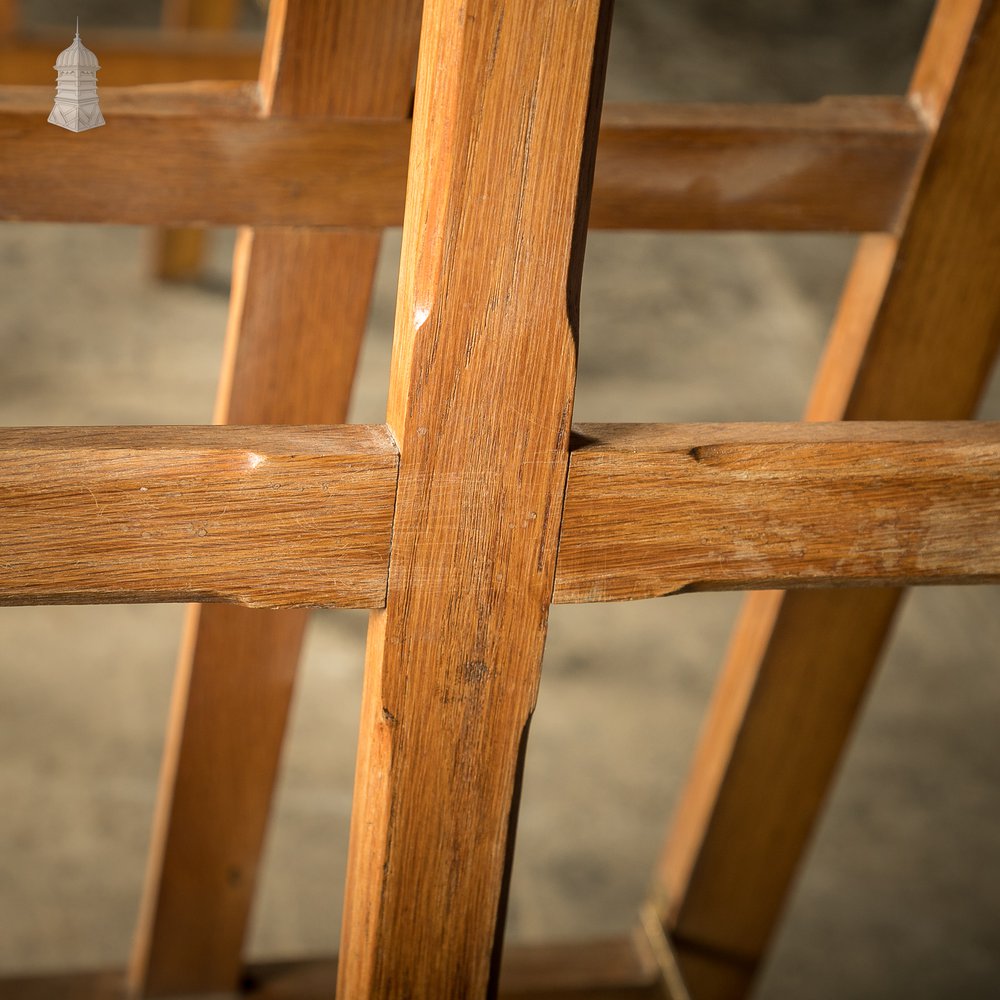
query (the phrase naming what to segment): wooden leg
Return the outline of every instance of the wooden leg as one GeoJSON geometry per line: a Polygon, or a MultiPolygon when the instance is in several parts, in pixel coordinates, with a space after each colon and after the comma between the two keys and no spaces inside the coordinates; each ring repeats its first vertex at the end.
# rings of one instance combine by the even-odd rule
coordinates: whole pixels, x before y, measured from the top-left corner
{"type": "Polygon", "coordinates": [[[610,10],[601,0],[545,4],[532,0],[427,0],[421,44],[388,415],[401,454],[387,606],[370,623],[337,995],[353,998],[481,998],[496,991],[506,894],[527,728],[534,704],[551,595],[567,465],[574,383],[576,312],[610,10]]]}
{"type": "Polygon", "coordinates": [[[195,280],[200,275],[204,256],[206,231],[199,228],[187,228],[165,227],[154,231],[153,251],[156,277],[163,281],[188,282],[195,280]]]}
{"type": "MultiPolygon", "coordinates": [[[[178,668],[142,922],[134,956],[133,977],[152,995],[199,989],[229,989],[239,977],[242,947],[306,617],[305,612],[269,612],[208,605],[193,608],[178,668]]],[[[221,384],[218,416],[234,423],[335,423],[344,420],[377,253],[379,234],[242,230],[238,238],[230,332],[221,384]]]]}
{"type": "Polygon", "coordinates": [[[265,612],[224,605],[193,606],[189,610],[186,635],[176,681],[161,782],[160,801],[150,860],[143,915],[133,958],[133,983],[150,995],[229,989],[239,980],[244,936],[253,895],[282,740],[307,613],[301,611],[265,612]]]}
{"type": "MultiPolygon", "coordinates": [[[[655,895],[663,924],[671,932],[694,999],[741,997],[750,986],[815,823],[898,605],[900,591],[834,591],[752,594],[744,607],[661,863],[655,895]]],[[[990,126],[1000,81],[1000,11],[995,4],[942,0],[910,91],[935,133],[901,238],[870,236],[863,239],[807,414],[810,419],[955,419],[971,417],[1000,340],[1000,297],[995,293],[1000,254],[995,234],[1000,224],[1000,134],[990,126]]]]}
{"type": "MultiPolygon", "coordinates": [[[[204,256],[207,231],[200,228],[182,228],[166,227],[156,231],[154,245],[154,269],[156,275],[160,280],[186,282],[196,279],[200,273],[204,256]]],[[[162,23],[165,28],[176,29],[227,31],[235,27],[238,19],[240,4],[239,0],[163,0],[162,23]]]]}
{"type": "MultiPolygon", "coordinates": [[[[242,945],[262,846],[305,618],[300,612],[276,613],[207,606],[192,611],[178,671],[148,876],[130,978],[133,991],[150,995],[232,989],[239,977],[242,945]]],[[[241,230],[237,242],[227,344],[216,419],[231,423],[335,423],[344,421],[380,243],[377,231],[241,230]]],[[[272,0],[262,72],[265,112],[272,114],[404,115],[407,109],[419,27],[419,0],[400,0],[377,8],[361,0],[326,6],[299,0],[272,0]]]]}

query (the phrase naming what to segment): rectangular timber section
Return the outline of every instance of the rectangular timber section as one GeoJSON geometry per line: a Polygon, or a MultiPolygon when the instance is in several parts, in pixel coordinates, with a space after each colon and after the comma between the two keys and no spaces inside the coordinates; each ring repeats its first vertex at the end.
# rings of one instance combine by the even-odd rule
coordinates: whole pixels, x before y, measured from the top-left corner
{"type": "MultiPolygon", "coordinates": [[[[98,54],[101,64],[99,78],[102,100],[106,89],[139,85],[179,83],[194,80],[253,80],[257,77],[261,51],[261,36],[245,32],[212,32],[200,37],[181,30],[156,31],[92,29],[84,26],[82,35],[85,45],[98,54]]],[[[67,44],[66,28],[24,28],[0,39],[0,87],[36,86],[52,90],[55,82],[54,58],[67,44]]]]}
{"type": "Polygon", "coordinates": [[[325,430],[267,427],[40,428],[0,430],[0,602],[5,604],[120,603],[179,601],[226,601],[254,606],[283,607],[317,604],[352,607],[380,605],[384,600],[397,462],[392,442],[384,428],[358,425],[325,430]]]}
{"type": "Polygon", "coordinates": [[[953,423],[893,423],[681,425],[580,425],[571,461],[554,597],[556,603],[627,600],[687,591],[967,582],[989,582],[1000,577],[1000,424],[953,423]]]}
{"type": "Polygon", "coordinates": [[[348,1000],[479,1000],[496,995],[527,731],[536,698],[553,583],[569,455],[581,276],[612,6],[602,0],[544,3],[533,0],[426,0],[423,11],[387,418],[401,455],[386,606],[370,617],[337,987],[348,1000]]]}
{"type": "MultiPolygon", "coordinates": [[[[980,583],[1000,580],[1000,424],[984,422],[851,422],[829,424],[577,425],[574,430],[553,601],[567,603],[640,599],[689,590],[719,590],[905,584],[980,583]]],[[[272,607],[307,606],[384,607],[396,481],[396,451],[382,426],[307,427],[0,429],[0,604],[220,601],[272,607]]],[[[451,483],[459,492],[475,488],[474,475],[455,473],[451,483]]]]}
{"type": "MultiPolygon", "coordinates": [[[[213,604],[190,605],[176,672],[145,884],[129,972],[131,992],[147,997],[233,989],[238,982],[307,618],[305,611],[251,609],[213,604]]],[[[378,229],[275,228],[241,228],[236,241],[226,340],[215,413],[217,424],[338,424],[345,421],[381,238],[378,229]]],[[[420,24],[420,0],[336,0],[270,0],[258,85],[252,93],[253,116],[260,126],[282,130],[292,150],[308,130],[334,120],[392,126],[409,112],[420,24]]],[[[204,178],[229,161],[237,175],[251,167],[253,153],[229,148],[198,173],[204,178]]],[[[386,566],[371,581],[384,603],[386,566]]],[[[301,193],[305,180],[291,177],[291,187],[301,193]]],[[[264,173],[281,168],[272,162],[264,173]]]]}
{"type": "MultiPolygon", "coordinates": [[[[500,976],[499,993],[501,1000],[684,1000],[680,997],[666,998],[658,982],[658,970],[648,945],[637,936],[547,945],[515,946],[505,950],[500,976]]],[[[334,1000],[338,963],[334,958],[253,963],[242,970],[239,989],[224,994],[214,991],[194,991],[183,994],[185,1000],[242,1000],[334,1000]]],[[[128,995],[125,972],[119,970],[0,977],[0,1000],[125,1000],[128,995]]]]}
{"type": "MultiPolygon", "coordinates": [[[[81,134],[87,155],[66,162],[60,136],[46,126],[52,88],[6,88],[0,92],[0,132],[11,155],[0,158],[0,217],[7,220],[226,225],[395,226],[402,222],[409,121],[261,117],[252,84],[209,82],[166,87],[101,88],[102,109],[115,128],[81,134]],[[155,183],[167,164],[172,183],[155,183]]],[[[593,228],[661,230],[894,231],[926,142],[926,128],[914,108],[902,97],[845,97],[798,105],[608,105],[603,110],[590,221],[593,228]]]]}
{"type": "MultiPolygon", "coordinates": [[[[892,626],[902,592],[887,587],[861,591],[842,587],[791,592],[761,591],[750,594],[739,618],[657,872],[654,900],[695,999],[738,1000],[746,995],[768,947],[892,626]],[[806,751],[797,740],[801,731],[814,734],[806,751]]],[[[870,233],[860,241],[806,411],[806,420],[965,420],[973,416],[1000,346],[1000,303],[996,279],[1000,271],[1000,131],[996,127],[996,96],[1000,91],[1000,6],[993,0],[938,0],[909,89],[909,99],[925,120],[930,138],[898,237],[870,233]]],[[[995,513],[967,530],[970,553],[988,549],[995,513]]]]}

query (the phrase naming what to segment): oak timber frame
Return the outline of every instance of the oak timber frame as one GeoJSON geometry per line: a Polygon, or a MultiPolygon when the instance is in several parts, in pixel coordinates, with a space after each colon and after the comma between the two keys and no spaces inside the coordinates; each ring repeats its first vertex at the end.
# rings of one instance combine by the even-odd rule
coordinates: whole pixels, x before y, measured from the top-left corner
{"type": "Polygon", "coordinates": [[[905,585],[1000,580],[1000,425],[968,423],[998,348],[1000,133],[987,124],[1000,83],[1000,13],[994,0],[940,0],[907,97],[839,99],[801,107],[607,108],[597,128],[611,5],[600,0],[425,0],[416,0],[272,1],[258,84],[182,84],[150,96],[141,89],[101,93],[115,127],[79,136],[88,153],[69,166],[52,158],[42,89],[0,89],[0,128],[18,154],[0,160],[0,218],[257,225],[240,231],[217,421],[242,427],[21,429],[0,432],[0,539],[11,569],[0,578],[2,603],[200,600],[191,610],[178,676],[141,917],[130,972],[0,981],[0,997],[185,996],[233,991],[279,997],[394,997],[741,997],[750,990],[905,585]],[[685,589],[751,589],[664,856],[632,935],[603,945],[514,950],[501,958],[503,917],[523,754],[538,681],[549,603],[654,597],[685,589]],[[591,225],[683,229],[834,229],[864,232],[805,420],[795,425],[571,426],[579,278],[588,216],[591,225]],[[242,947],[308,606],[371,608],[341,961],[243,968],[242,947]],[[382,227],[404,221],[404,238],[387,427],[343,427],[382,227]],[[807,753],[789,754],[780,720],[790,712],[821,735],[807,753]],[[218,178],[199,171],[222,145],[244,154],[218,178]],[[405,212],[403,166],[418,38],[420,45],[405,212]],[[791,149],[809,166],[773,181],[791,149]],[[175,170],[169,191],[148,183],[163,169],[175,170]]]}
{"type": "MultiPolygon", "coordinates": [[[[101,86],[119,87],[202,79],[256,79],[259,69],[260,46],[255,34],[233,34],[238,18],[241,0],[162,0],[162,34],[145,31],[86,32],[93,48],[101,54],[106,64],[101,73],[101,86]]],[[[51,28],[28,28],[20,23],[18,0],[0,0],[0,84],[50,84],[52,55],[65,43],[65,33],[51,28]]],[[[205,229],[167,226],[154,231],[153,264],[155,274],[163,280],[188,281],[197,277],[202,269],[205,245],[205,229]]]]}

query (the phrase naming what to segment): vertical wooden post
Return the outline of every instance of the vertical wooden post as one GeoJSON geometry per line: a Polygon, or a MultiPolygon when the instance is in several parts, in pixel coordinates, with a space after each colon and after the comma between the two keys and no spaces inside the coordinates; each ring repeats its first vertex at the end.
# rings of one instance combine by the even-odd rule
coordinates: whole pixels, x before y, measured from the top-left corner
{"type": "MultiPolygon", "coordinates": [[[[156,276],[165,281],[190,281],[198,276],[203,262],[206,231],[200,228],[184,228],[167,227],[154,230],[154,264],[156,276]]],[[[238,0],[163,0],[161,24],[168,29],[179,29],[224,31],[232,29],[238,20],[240,4],[238,0]]]]}
{"type": "MultiPolygon", "coordinates": [[[[178,668],[147,880],[130,975],[132,990],[149,995],[232,989],[240,976],[241,955],[306,618],[305,611],[269,612],[218,605],[192,606],[178,668]]],[[[244,230],[238,235],[226,352],[216,414],[218,423],[338,423],[345,419],[380,240],[377,231],[244,230]]],[[[263,113],[287,116],[404,117],[409,111],[420,21],[420,0],[313,2],[309,0],[271,0],[261,77],[263,113]]]]}
{"type": "Polygon", "coordinates": [[[535,701],[550,601],[566,474],[574,384],[578,295],[610,12],[603,0],[427,0],[422,33],[388,414],[401,453],[387,607],[371,618],[337,995],[352,998],[478,998],[495,990],[526,731],[535,701]]]}
{"type": "Polygon", "coordinates": [[[190,282],[195,280],[200,274],[205,253],[206,232],[203,228],[166,226],[153,229],[153,261],[155,277],[163,281],[174,282],[190,282]]]}
{"type": "MultiPolygon", "coordinates": [[[[890,589],[753,593],[744,607],[661,863],[655,897],[664,927],[672,937],[694,1000],[741,997],[749,988],[820,810],[893,619],[900,593],[890,589]]],[[[1000,299],[995,286],[1000,267],[1000,170],[1000,131],[995,127],[996,96],[1000,91],[1000,12],[991,0],[940,0],[909,94],[933,133],[929,154],[901,237],[869,236],[862,240],[807,413],[807,419],[957,419],[971,416],[994,358],[1000,336],[1000,299]]]]}

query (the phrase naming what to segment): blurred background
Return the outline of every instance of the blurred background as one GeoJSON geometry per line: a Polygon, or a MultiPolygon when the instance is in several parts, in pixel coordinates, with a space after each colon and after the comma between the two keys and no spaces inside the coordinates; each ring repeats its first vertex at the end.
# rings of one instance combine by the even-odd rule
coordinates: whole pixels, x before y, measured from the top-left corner
{"type": "MultiPolygon", "coordinates": [[[[910,595],[760,984],[760,998],[992,997],[1000,995],[1000,622],[997,588],[929,588],[910,595]]],[[[117,966],[127,957],[139,899],[182,607],[0,608],[0,971],[117,966]]],[[[510,910],[509,938],[535,942],[620,933],[631,926],[686,769],[740,597],[711,593],[629,604],[553,607],[541,693],[530,742],[510,910]]],[[[590,237],[585,277],[576,419],[583,421],[794,420],[801,412],[855,241],[846,236],[599,234],[590,237]]],[[[2,223],[0,236],[0,422],[4,425],[210,423],[225,324],[233,232],[211,232],[205,268],[194,283],[163,283],[153,279],[151,232],[135,228],[2,223]]],[[[903,92],[930,10],[930,0],[746,0],[618,0],[607,94],[608,100],[810,100],[827,93],[903,92]]],[[[251,957],[327,954],[337,947],[366,619],[361,612],[318,612],[311,623],[249,943],[251,957]]],[[[383,421],[400,235],[387,232],[352,413],[354,422],[383,421]]],[[[78,13],[85,44],[91,27],[156,27],[162,20],[158,0],[24,0],[23,24],[60,26],[69,45],[78,13]]],[[[241,29],[259,32],[264,16],[256,3],[246,3],[241,29]]],[[[1000,420],[1000,387],[995,378],[981,416],[1000,420]]]]}

